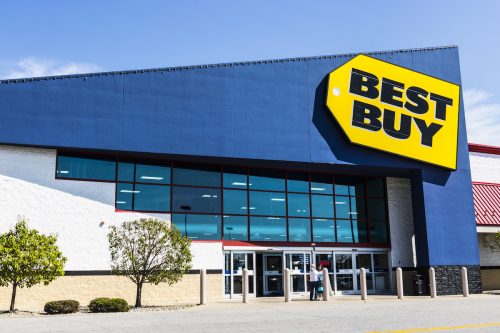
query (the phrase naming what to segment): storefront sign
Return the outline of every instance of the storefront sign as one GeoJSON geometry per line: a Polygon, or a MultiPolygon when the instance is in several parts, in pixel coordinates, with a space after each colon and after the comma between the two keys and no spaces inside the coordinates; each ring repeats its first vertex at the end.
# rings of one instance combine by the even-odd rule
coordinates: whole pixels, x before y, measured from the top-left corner
{"type": "Polygon", "coordinates": [[[452,170],[456,170],[460,86],[455,84],[376,59],[363,55],[359,55],[329,74],[327,98],[327,106],[351,142],[357,144],[444,167],[452,170]]]}

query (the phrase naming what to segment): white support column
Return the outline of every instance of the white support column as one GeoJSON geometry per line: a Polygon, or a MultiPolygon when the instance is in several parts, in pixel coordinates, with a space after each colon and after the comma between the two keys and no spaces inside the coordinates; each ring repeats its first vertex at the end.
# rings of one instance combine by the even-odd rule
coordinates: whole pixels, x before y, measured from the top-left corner
{"type": "Polygon", "coordinates": [[[404,298],[403,283],[403,277],[402,270],[399,266],[396,270],[396,279],[397,291],[398,299],[402,299],[404,298]]]}
{"type": "Polygon", "coordinates": [[[435,270],[432,266],[429,270],[430,289],[431,298],[436,298],[437,294],[436,287],[435,270]]]}
{"type": "Polygon", "coordinates": [[[360,271],[360,276],[361,294],[361,300],[366,300],[367,298],[367,293],[366,274],[366,270],[365,268],[361,268],[360,271]]]}
{"type": "Polygon", "coordinates": [[[330,287],[329,289],[330,284],[328,272],[328,270],[327,268],[323,268],[323,299],[324,301],[328,301],[330,298],[330,287]]]}
{"type": "Polygon", "coordinates": [[[246,268],[243,269],[243,274],[242,279],[243,277],[242,286],[243,287],[242,294],[242,299],[243,303],[249,303],[249,285],[248,269],[246,268]]]}
{"type": "Polygon", "coordinates": [[[285,302],[289,302],[291,301],[291,297],[290,274],[290,270],[289,268],[285,268],[284,281],[284,290],[285,302]]]}
{"type": "Polygon", "coordinates": [[[204,268],[200,270],[200,305],[205,305],[206,303],[206,269],[204,268]]]}
{"type": "Polygon", "coordinates": [[[461,269],[462,283],[463,295],[464,297],[468,297],[469,296],[468,277],[467,273],[467,269],[466,267],[462,267],[461,269]]]}

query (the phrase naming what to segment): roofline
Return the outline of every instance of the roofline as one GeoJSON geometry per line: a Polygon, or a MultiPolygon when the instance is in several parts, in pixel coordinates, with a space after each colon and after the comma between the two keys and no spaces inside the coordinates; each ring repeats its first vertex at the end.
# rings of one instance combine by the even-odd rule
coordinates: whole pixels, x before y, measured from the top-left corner
{"type": "Polygon", "coordinates": [[[480,144],[470,143],[468,144],[469,152],[487,153],[486,154],[500,155],[500,148],[499,146],[495,146],[480,144]]]}
{"type": "Polygon", "coordinates": [[[329,55],[305,57],[286,58],[266,60],[248,61],[199,65],[170,67],[143,69],[120,71],[99,72],[76,74],[37,77],[9,79],[0,80],[0,84],[15,83],[61,79],[80,78],[99,76],[120,75],[156,72],[165,72],[187,70],[218,67],[227,67],[251,65],[290,62],[314,60],[339,58],[348,57],[352,57],[359,54],[374,55],[381,54],[414,52],[431,51],[446,49],[458,48],[458,45],[449,45],[447,46],[429,47],[405,49],[396,50],[350,53],[335,55],[329,55]]]}
{"type": "Polygon", "coordinates": [[[483,182],[476,181],[472,181],[472,184],[474,185],[478,185],[495,186],[500,187],[500,183],[483,182]]]}

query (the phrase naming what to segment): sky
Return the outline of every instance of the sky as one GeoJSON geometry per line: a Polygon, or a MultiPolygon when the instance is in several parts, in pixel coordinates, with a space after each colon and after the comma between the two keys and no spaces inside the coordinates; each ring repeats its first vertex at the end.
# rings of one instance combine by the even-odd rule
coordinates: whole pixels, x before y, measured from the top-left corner
{"type": "Polygon", "coordinates": [[[463,91],[469,142],[500,146],[500,66],[498,58],[500,51],[500,1],[491,0],[475,1],[426,1],[369,1],[259,0],[247,1],[195,0],[172,1],[88,0],[82,1],[53,0],[39,1],[18,0],[0,2],[0,79],[104,71],[109,71],[295,57],[452,45],[459,46],[463,91]]]}

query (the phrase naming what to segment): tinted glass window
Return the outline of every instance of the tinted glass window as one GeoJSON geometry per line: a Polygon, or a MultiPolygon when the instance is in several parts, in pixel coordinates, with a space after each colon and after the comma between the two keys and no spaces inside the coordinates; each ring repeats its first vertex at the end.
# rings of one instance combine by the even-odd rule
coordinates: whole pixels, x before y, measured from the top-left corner
{"type": "Polygon", "coordinates": [[[134,180],[134,167],[135,167],[134,163],[129,163],[119,162],[118,165],[118,181],[122,181],[133,182],[134,180]]]}
{"type": "Polygon", "coordinates": [[[247,172],[245,169],[241,169],[227,168],[225,166],[223,177],[224,177],[223,182],[224,187],[229,188],[247,189],[247,172]]]}
{"type": "Polygon", "coordinates": [[[364,196],[364,179],[357,177],[353,177],[335,176],[335,194],[340,195],[364,196]]]}
{"type": "Polygon", "coordinates": [[[310,219],[290,218],[289,217],[288,222],[289,242],[311,242],[310,219]]]}
{"type": "Polygon", "coordinates": [[[221,194],[219,189],[202,188],[180,187],[175,187],[174,185],[172,196],[172,211],[179,212],[187,211],[201,213],[221,213],[221,194]]]}
{"type": "Polygon", "coordinates": [[[290,192],[297,192],[308,193],[309,191],[309,185],[308,174],[306,173],[288,172],[287,179],[287,191],[290,192]]]}
{"type": "Polygon", "coordinates": [[[212,168],[192,167],[175,166],[173,170],[173,183],[180,185],[206,186],[211,187],[221,187],[221,173],[217,170],[212,168]]]}
{"type": "Polygon", "coordinates": [[[184,214],[172,214],[172,223],[182,232],[192,239],[209,240],[221,240],[221,216],[219,215],[184,214]]]}
{"type": "Polygon", "coordinates": [[[370,241],[372,242],[376,242],[385,243],[388,241],[387,236],[386,221],[370,220],[370,241]]]}
{"type": "Polygon", "coordinates": [[[272,170],[268,171],[264,170],[251,170],[249,178],[249,183],[250,189],[264,190],[285,191],[285,184],[284,173],[280,171],[276,171],[272,170]]]}
{"type": "Polygon", "coordinates": [[[385,200],[381,199],[368,199],[368,215],[369,219],[373,219],[384,220],[386,216],[385,209],[385,200]]]}
{"type": "Polygon", "coordinates": [[[223,208],[225,213],[232,214],[248,214],[247,191],[237,190],[224,190],[224,197],[223,201],[224,203],[223,208]]]}
{"type": "Polygon", "coordinates": [[[286,203],[285,194],[283,193],[268,192],[250,191],[250,214],[258,215],[286,216],[286,203]]]}
{"type": "Polygon", "coordinates": [[[332,176],[330,175],[322,175],[312,174],[311,177],[311,192],[313,193],[324,194],[332,194],[333,192],[333,184],[332,176]]]}
{"type": "Polygon", "coordinates": [[[309,217],[310,215],[309,208],[310,204],[309,199],[309,194],[296,194],[288,193],[288,215],[290,216],[309,217]]]}
{"type": "Polygon", "coordinates": [[[384,197],[384,184],[383,179],[377,178],[379,179],[371,179],[367,180],[367,195],[370,197],[384,197]]]}
{"type": "Polygon", "coordinates": [[[136,170],[135,181],[138,182],[147,183],[170,184],[170,167],[153,165],[136,164],[136,170]]]}
{"type": "Polygon", "coordinates": [[[277,217],[250,217],[250,240],[255,241],[287,241],[286,232],[286,219],[277,217]]]}
{"type": "Polygon", "coordinates": [[[354,242],[359,242],[363,243],[368,242],[368,240],[367,225],[365,221],[352,220],[352,226],[353,230],[354,242]]]}
{"type": "Polygon", "coordinates": [[[334,213],[333,212],[333,197],[329,196],[317,195],[313,195],[311,196],[312,208],[312,213],[313,217],[333,218],[334,213]]]}
{"type": "Polygon", "coordinates": [[[133,198],[132,200],[133,190],[133,184],[130,184],[118,183],[116,187],[116,206],[115,204],[116,209],[123,210],[132,210],[132,206],[133,198]]]}
{"type": "Polygon", "coordinates": [[[145,211],[159,211],[166,212],[170,210],[170,186],[147,185],[141,184],[136,184],[134,194],[134,210],[145,211]]]}
{"type": "Polygon", "coordinates": [[[351,224],[350,220],[336,220],[336,222],[337,242],[343,243],[342,242],[352,243],[353,241],[353,237],[351,228],[351,224]]]}
{"type": "Polygon", "coordinates": [[[335,238],[334,221],[327,219],[313,219],[313,242],[335,242],[335,238]]]}
{"type": "Polygon", "coordinates": [[[86,179],[92,180],[115,181],[116,167],[116,161],[94,159],[62,156],[58,156],[57,167],[57,176],[61,178],[86,179]]]}
{"type": "Polygon", "coordinates": [[[350,217],[350,202],[349,197],[336,196],[335,199],[335,208],[336,218],[349,219],[350,217]]]}
{"type": "Polygon", "coordinates": [[[248,240],[248,216],[224,216],[224,239],[229,240],[248,240]]]}

